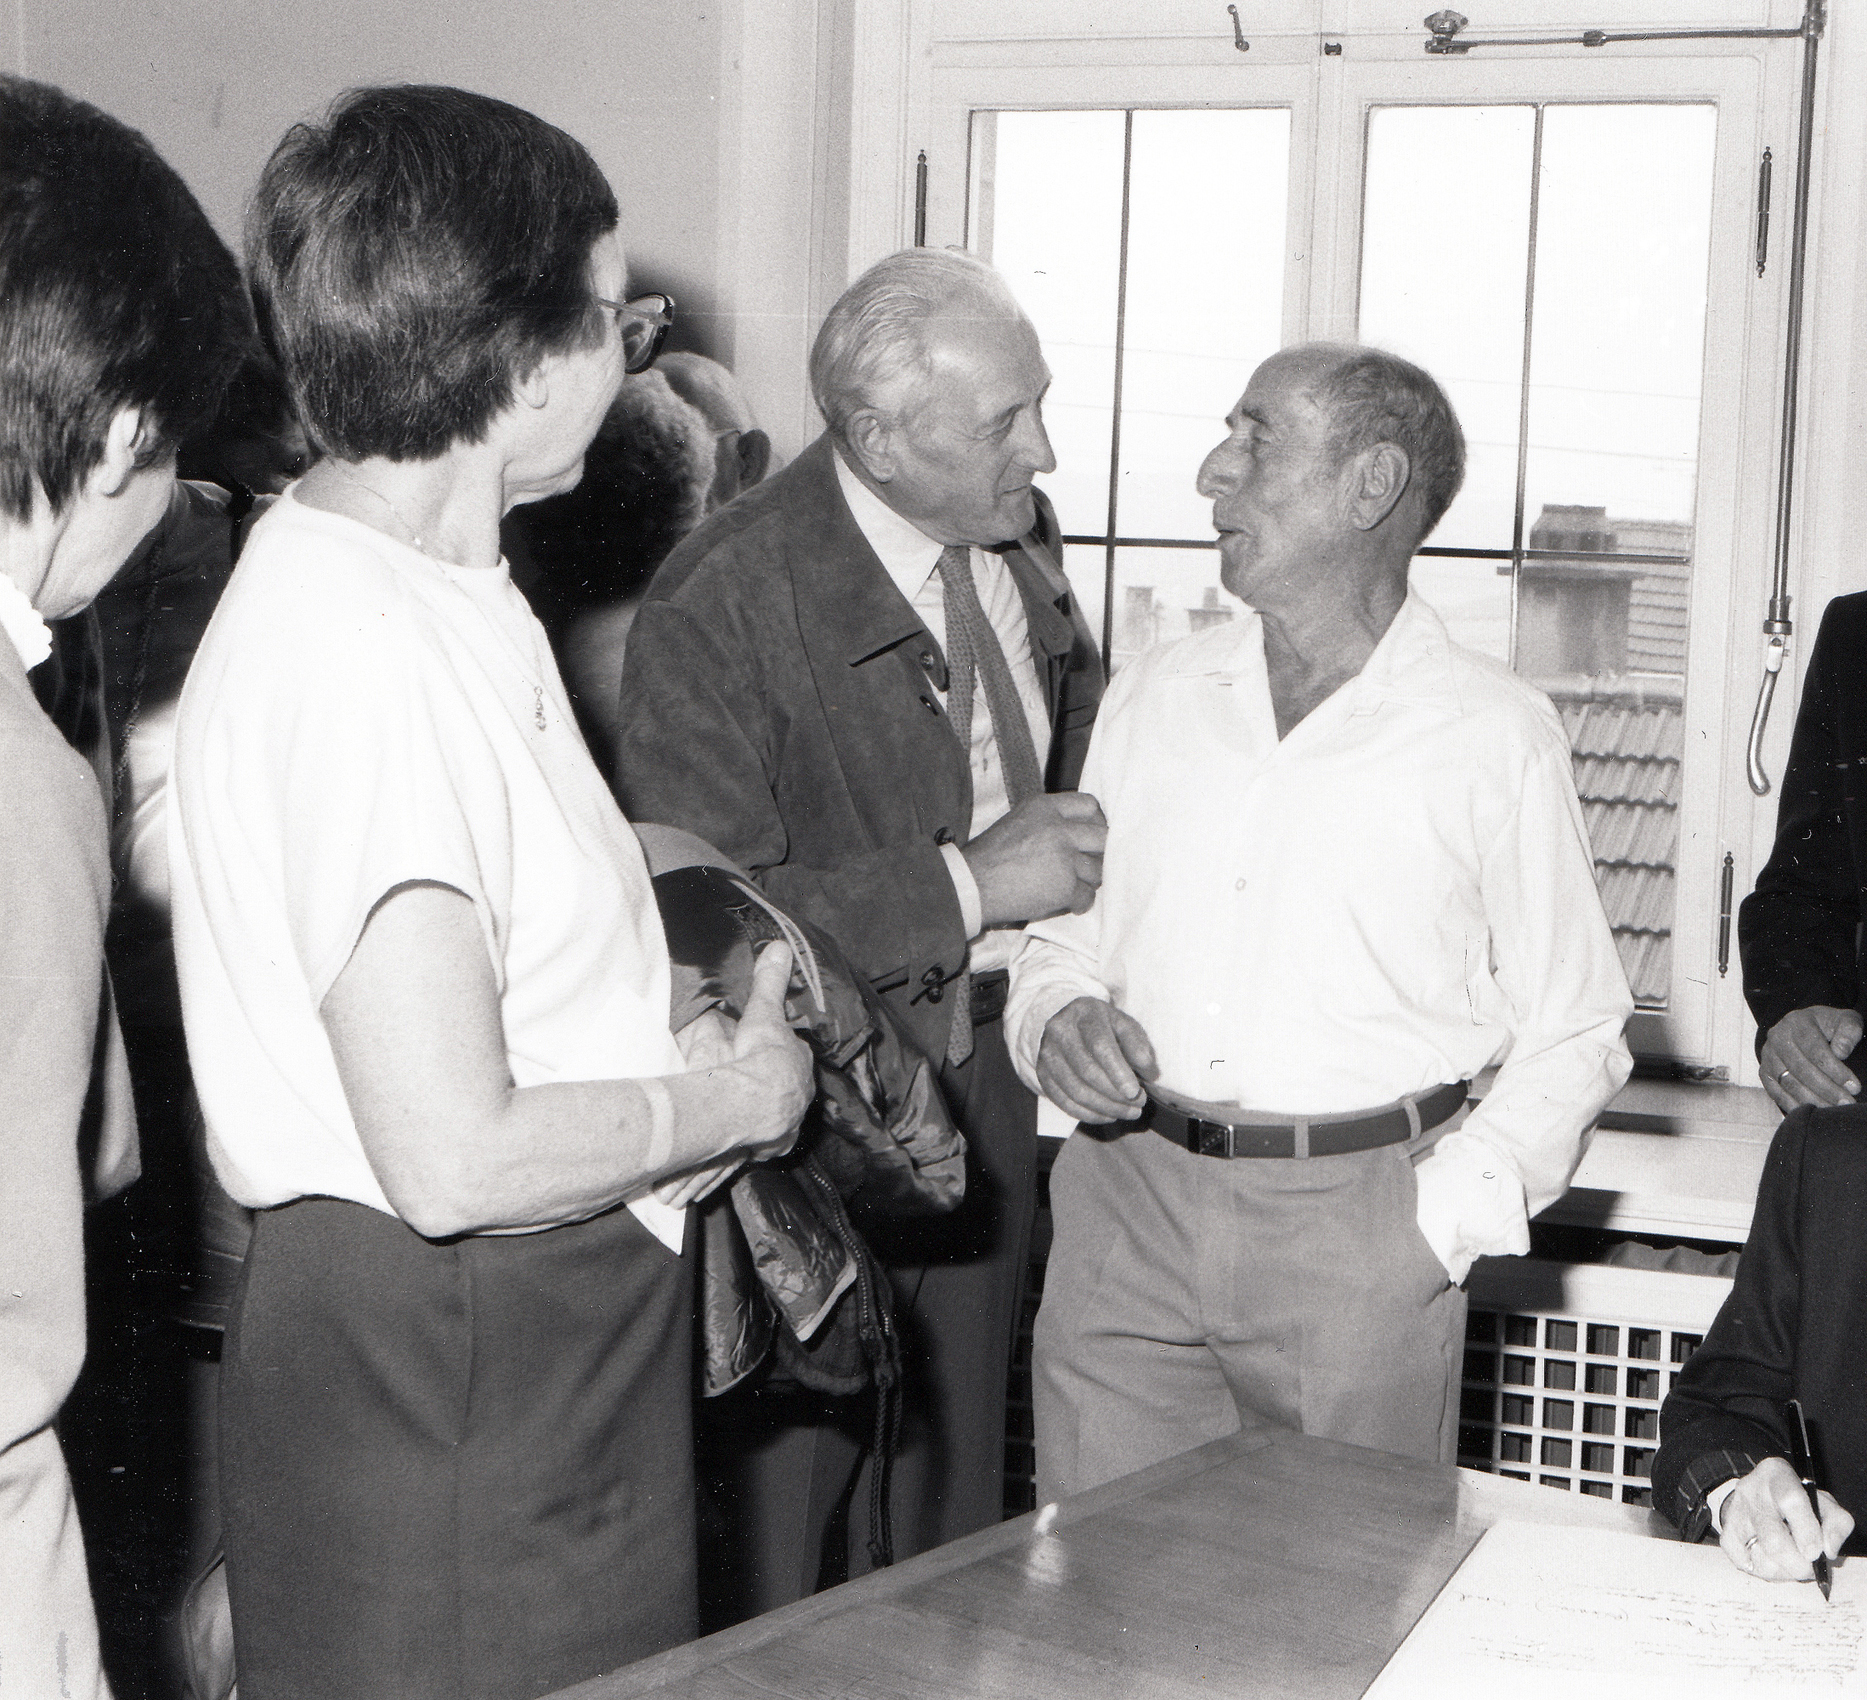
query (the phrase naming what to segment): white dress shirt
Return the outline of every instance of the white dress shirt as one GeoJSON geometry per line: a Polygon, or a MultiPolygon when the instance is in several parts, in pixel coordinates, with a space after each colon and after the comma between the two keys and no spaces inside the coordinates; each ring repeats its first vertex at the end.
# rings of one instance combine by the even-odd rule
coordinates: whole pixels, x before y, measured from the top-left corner
{"type": "MultiPolygon", "coordinates": [[[[936,568],[944,546],[924,534],[865,487],[838,455],[835,459],[836,476],[852,517],[890,578],[945,651],[944,584],[936,568]]],[[[1032,653],[1022,600],[1011,571],[1000,555],[975,547],[968,552],[981,605],[1005,655],[1011,677],[1030,724],[1033,743],[1041,767],[1051,740],[1049,718],[1032,653]]],[[[1009,812],[1009,801],[995,733],[982,686],[975,693],[970,742],[973,803],[968,838],[975,838],[1009,812]]],[[[974,974],[1008,966],[1022,935],[1013,927],[982,933],[982,909],[977,887],[959,846],[942,846],[971,943],[969,965],[974,974]]]]}
{"type": "Polygon", "coordinates": [[[1019,1071],[1031,1085],[1045,1023],[1076,996],[1106,997],[1137,1019],[1152,1040],[1167,1091],[1260,1112],[1318,1115],[1372,1108],[1503,1064],[1482,1104],[1417,1166],[1420,1229],[1456,1281],[1477,1255],[1527,1251],[1527,1219],[1565,1190],[1593,1121],[1632,1067],[1621,1033],[1632,1001],[1599,900],[1561,725],[1546,697],[1499,665],[1452,644],[1438,615],[1410,594],[1364,670],[1279,741],[1255,614],[1148,652],[1121,671],[1102,705],[1082,780],[1110,822],[1102,888],[1090,912],[1032,923],[1014,967],[1007,1033],[1019,1071]]]}

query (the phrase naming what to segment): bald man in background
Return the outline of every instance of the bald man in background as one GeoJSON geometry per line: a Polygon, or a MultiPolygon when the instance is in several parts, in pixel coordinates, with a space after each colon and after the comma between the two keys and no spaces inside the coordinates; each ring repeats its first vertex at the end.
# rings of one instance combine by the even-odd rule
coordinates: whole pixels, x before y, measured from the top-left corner
{"type": "Polygon", "coordinates": [[[628,635],[651,577],[664,558],[698,523],[763,478],[772,453],[729,369],[699,354],[663,353],[650,371],[627,377],[586,456],[584,477],[575,489],[542,502],[515,507],[502,524],[502,540],[515,577],[545,627],[585,738],[606,774],[613,769],[619,687],[628,635]]]}
{"type": "Polygon", "coordinates": [[[698,353],[678,351],[660,355],[657,366],[673,393],[702,415],[713,438],[714,474],[705,498],[705,511],[710,514],[762,480],[770,469],[772,450],[768,434],[758,426],[737,379],[727,367],[698,353]]]}

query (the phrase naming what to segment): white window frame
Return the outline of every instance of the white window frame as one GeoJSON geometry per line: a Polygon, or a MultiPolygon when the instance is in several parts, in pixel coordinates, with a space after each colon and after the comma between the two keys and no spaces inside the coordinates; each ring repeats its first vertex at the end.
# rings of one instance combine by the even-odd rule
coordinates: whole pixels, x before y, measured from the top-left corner
{"type": "MultiPolygon", "coordinates": [[[[892,111],[906,152],[928,151],[926,241],[937,244],[964,240],[971,110],[1215,105],[1286,106],[1292,111],[1290,210],[1284,322],[1286,340],[1354,335],[1359,268],[1360,192],[1368,113],[1374,105],[1431,102],[1712,100],[1720,106],[1689,643],[1686,717],[1691,749],[1681,801],[1671,1007],[1637,1017],[1630,1037],[1637,1051],[1755,1081],[1733,928],[1726,974],[1716,971],[1722,856],[1732,853],[1734,899],[1748,891],[1769,845],[1776,798],[1752,799],[1742,769],[1771,555],[1799,53],[1794,41],[1481,50],[1459,58],[1426,58],[1417,2],[1360,0],[1356,31],[1322,32],[1318,6],[1295,0],[1239,8],[1258,19],[1247,57],[1212,30],[1212,7],[1175,0],[1105,0],[1073,12],[1022,0],[858,0],[858,24],[904,31],[899,80],[854,107],[856,144],[892,111]],[[1750,256],[1757,161],[1767,144],[1777,164],[1770,268],[1758,280],[1750,256]]],[[[1638,17],[1584,18],[1561,0],[1528,0],[1482,33],[1609,22],[1614,26],[1793,25],[1801,11],[1791,0],[1642,0],[1638,17]]],[[[851,271],[912,236],[914,179],[910,165],[891,181],[878,160],[852,183],[849,229],[851,271]]],[[[1780,699],[1766,752],[1779,777],[1793,704],[1780,699]]],[[[1809,639],[1820,608],[1800,601],[1798,631],[1809,639]]]]}

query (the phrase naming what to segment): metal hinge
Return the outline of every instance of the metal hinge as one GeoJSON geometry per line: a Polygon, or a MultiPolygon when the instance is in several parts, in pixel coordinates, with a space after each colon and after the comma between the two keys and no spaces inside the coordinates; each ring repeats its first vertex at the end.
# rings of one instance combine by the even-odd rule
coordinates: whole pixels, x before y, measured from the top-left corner
{"type": "Polygon", "coordinates": [[[1720,904],[1718,922],[1717,966],[1720,978],[1727,977],[1730,959],[1730,946],[1734,881],[1734,856],[1728,850],[1723,857],[1720,879],[1720,904]]]}
{"type": "Polygon", "coordinates": [[[1772,174],[1772,151],[1766,147],[1760,163],[1757,197],[1756,248],[1755,258],[1757,277],[1762,278],[1767,266],[1772,174]]]}

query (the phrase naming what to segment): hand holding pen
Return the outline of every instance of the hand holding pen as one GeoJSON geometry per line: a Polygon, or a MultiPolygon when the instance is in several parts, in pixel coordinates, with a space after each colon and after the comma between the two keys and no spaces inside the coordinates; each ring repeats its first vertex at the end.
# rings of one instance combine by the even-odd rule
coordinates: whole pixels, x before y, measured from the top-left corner
{"type": "MultiPolygon", "coordinates": [[[[1817,1485],[1805,1418],[1799,1399],[1787,1401],[1791,1446],[1791,1462],[1819,1526],[1823,1520],[1823,1495],[1817,1485]]],[[[1824,1546],[1811,1555],[1812,1573],[1825,1600],[1830,1599],[1832,1588],[1831,1558],[1824,1546]]]]}
{"type": "MultiPolygon", "coordinates": [[[[1744,1476],[1724,1501],[1720,1512],[1720,1545],[1737,1568],[1766,1581],[1810,1581],[1815,1574],[1814,1559],[1822,1558],[1824,1569],[1854,1529],[1854,1517],[1823,1490],[1811,1495],[1798,1470],[1782,1457],[1770,1457],[1744,1476]]],[[[1789,1416],[1789,1427],[1795,1428],[1794,1415],[1789,1416]]]]}

